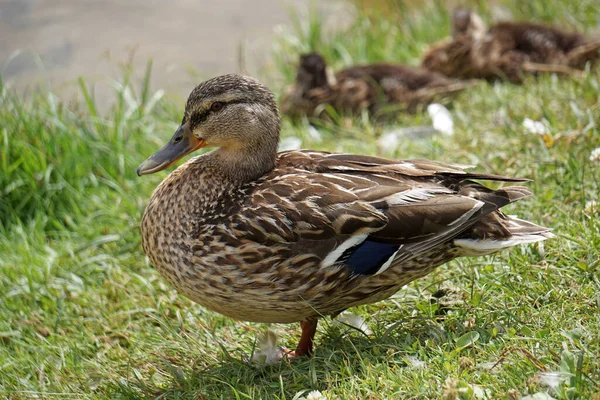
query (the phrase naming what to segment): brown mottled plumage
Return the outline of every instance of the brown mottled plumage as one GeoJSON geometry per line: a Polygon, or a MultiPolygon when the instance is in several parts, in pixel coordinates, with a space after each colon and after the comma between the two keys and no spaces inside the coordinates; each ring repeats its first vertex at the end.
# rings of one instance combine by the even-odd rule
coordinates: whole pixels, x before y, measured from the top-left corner
{"type": "Polygon", "coordinates": [[[456,257],[487,254],[518,244],[543,240],[552,236],[548,229],[504,214],[498,209],[531,194],[524,187],[514,186],[496,190],[489,189],[473,180],[521,181],[513,178],[466,172],[462,166],[440,164],[426,160],[392,160],[363,155],[339,154],[316,151],[288,151],[277,154],[280,124],[278,112],[272,93],[255,79],[238,75],[225,75],[204,82],[193,91],[188,101],[181,126],[168,144],[138,167],[138,175],[152,173],[167,167],[181,157],[199,147],[218,147],[214,151],[192,159],[175,170],[155,190],[142,219],[142,245],[152,264],[181,294],[214,311],[238,320],[288,323],[300,321],[303,333],[295,355],[310,353],[318,318],[339,313],[349,307],[384,300],[411,281],[427,274],[436,267],[456,257]]]}
{"type": "Polygon", "coordinates": [[[322,56],[315,53],[300,56],[296,82],[282,95],[281,106],[283,113],[292,116],[317,116],[321,115],[325,105],[330,105],[339,113],[359,113],[366,109],[374,115],[384,114],[388,111],[398,111],[400,106],[411,112],[419,105],[425,105],[444,95],[460,91],[471,85],[465,82],[458,82],[448,78],[439,73],[430,71],[423,68],[384,63],[350,67],[339,72],[333,76],[328,73],[326,63],[322,56]]]}
{"type": "Polygon", "coordinates": [[[505,78],[516,83],[521,82],[525,73],[553,72],[578,75],[588,62],[596,62],[600,57],[600,40],[592,41],[580,33],[563,31],[555,27],[527,22],[501,22],[488,29],[479,16],[470,10],[458,9],[453,14],[452,38],[432,45],[423,57],[422,66],[451,77],[467,79],[477,78],[486,79],[505,78]]]}

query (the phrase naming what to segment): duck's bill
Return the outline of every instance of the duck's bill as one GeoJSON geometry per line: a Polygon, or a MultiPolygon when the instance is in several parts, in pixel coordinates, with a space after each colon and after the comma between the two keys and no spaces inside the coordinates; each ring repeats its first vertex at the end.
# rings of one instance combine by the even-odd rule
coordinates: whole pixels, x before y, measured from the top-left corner
{"type": "Polygon", "coordinates": [[[138,167],[137,172],[138,176],[155,173],[165,169],[186,155],[200,148],[205,146],[205,141],[197,139],[186,124],[179,127],[169,142],[162,148],[146,160],[138,167]]]}

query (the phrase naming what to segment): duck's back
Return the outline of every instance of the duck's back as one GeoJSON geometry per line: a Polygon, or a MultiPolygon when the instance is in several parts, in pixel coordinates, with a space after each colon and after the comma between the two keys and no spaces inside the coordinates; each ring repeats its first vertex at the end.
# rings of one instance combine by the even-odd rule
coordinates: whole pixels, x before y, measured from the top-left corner
{"type": "Polygon", "coordinates": [[[439,73],[422,68],[391,64],[381,63],[361,66],[357,66],[345,69],[337,73],[336,77],[338,81],[348,79],[364,79],[369,80],[382,86],[385,90],[388,84],[391,90],[396,87],[403,87],[409,90],[418,90],[427,87],[432,87],[452,84],[452,80],[439,73]]]}
{"type": "Polygon", "coordinates": [[[331,102],[336,109],[348,109],[356,112],[366,108],[376,115],[397,111],[399,107],[408,111],[413,111],[420,105],[429,104],[437,98],[461,91],[471,86],[472,82],[458,82],[451,79],[438,72],[419,67],[383,63],[352,67],[341,71],[336,74],[336,82],[331,102]]]}
{"type": "Polygon", "coordinates": [[[566,32],[555,27],[545,25],[526,22],[503,22],[495,25],[489,29],[488,35],[496,39],[505,43],[507,47],[519,51],[529,54],[534,62],[552,62],[555,58],[565,54],[586,43],[586,39],[584,35],[572,32],[566,32]]]}

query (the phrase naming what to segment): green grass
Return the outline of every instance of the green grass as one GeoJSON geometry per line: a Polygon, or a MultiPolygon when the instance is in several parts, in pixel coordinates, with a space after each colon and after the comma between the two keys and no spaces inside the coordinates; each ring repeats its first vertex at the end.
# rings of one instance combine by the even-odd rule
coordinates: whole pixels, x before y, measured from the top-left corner
{"type": "MultiPolygon", "coordinates": [[[[587,201],[600,201],[600,165],[589,162],[590,151],[600,145],[600,72],[594,71],[585,79],[530,78],[521,86],[506,84],[480,85],[460,95],[451,106],[457,128],[454,137],[410,142],[383,155],[400,158],[424,157],[449,162],[476,164],[481,171],[528,177],[535,196],[512,207],[509,212],[554,228],[558,237],[541,245],[517,248],[493,257],[457,260],[414,283],[390,300],[355,310],[365,318],[375,332],[370,336],[323,321],[318,331],[315,357],[263,368],[246,362],[261,325],[235,322],[193,304],[170,288],[147,263],[140,247],[139,220],[152,190],[166,174],[141,178],[134,173],[137,165],[169,138],[181,116],[184,104],[174,104],[148,89],[148,78],[136,89],[126,74],[115,94],[115,106],[108,113],[98,113],[90,89],[81,81],[82,103],[68,105],[48,93],[25,98],[0,87],[0,398],[67,398],[294,399],[318,389],[328,398],[355,399],[416,398],[508,398],[545,391],[560,399],[600,398],[600,211],[584,211],[587,201]],[[553,142],[549,147],[540,136],[522,133],[523,118],[548,120],[553,142]],[[539,380],[543,372],[564,371],[565,380],[553,391],[539,380]],[[442,288],[449,293],[438,302],[432,302],[431,295],[442,288]]],[[[324,30],[320,20],[299,21],[295,31],[284,33],[275,46],[276,63],[269,82],[276,91],[292,79],[297,53],[312,48],[322,51],[335,66],[386,59],[415,63],[427,43],[447,35],[448,15],[441,2],[424,1],[419,10],[406,6],[397,8],[401,13],[386,12],[387,18],[361,12],[346,31],[324,30]]],[[[323,142],[312,141],[305,123],[285,121],[283,134],[302,137],[304,146],[320,149],[377,154],[376,138],[391,126],[372,125],[367,118],[357,118],[338,126],[327,122],[320,126],[323,142]]],[[[519,19],[555,20],[566,26],[589,29],[597,22],[593,1],[507,1],[507,5],[519,19]]],[[[296,325],[272,326],[286,346],[293,347],[300,331],[296,325]]],[[[399,116],[395,126],[428,124],[426,114],[399,116]]],[[[380,1],[395,10],[399,3],[380,1]]]]}

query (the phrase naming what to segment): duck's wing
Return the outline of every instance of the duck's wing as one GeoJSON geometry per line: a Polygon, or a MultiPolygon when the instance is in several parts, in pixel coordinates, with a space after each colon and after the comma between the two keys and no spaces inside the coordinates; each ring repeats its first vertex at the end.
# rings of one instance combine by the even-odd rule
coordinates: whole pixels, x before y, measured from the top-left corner
{"type": "Polygon", "coordinates": [[[463,90],[473,85],[473,82],[462,82],[453,80],[438,72],[424,68],[382,63],[352,67],[339,72],[336,76],[339,85],[349,86],[348,83],[365,82],[370,89],[371,103],[379,97],[385,96],[388,102],[411,105],[431,102],[437,97],[463,90]]]}
{"type": "Polygon", "coordinates": [[[388,267],[392,260],[396,263],[417,257],[437,246],[461,235],[484,216],[511,202],[530,194],[525,188],[507,188],[493,191],[475,183],[469,179],[516,180],[508,177],[468,173],[460,166],[438,164],[427,160],[394,161],[375,157],[295,151],[280,155],[278,168],[252,189],[246,205],[235,220],[236,231],[248,241],[277,246],[286,246],[296,255],[306,254],[318,258],[323,267],[341,263],[346,265],[356,274],[375,274],[388,267]]]}
{"type": "Polygon", "coordinates": [[[282,113],[291,117],[310,116],[317,114],[317,108],[322,104],[326,104],[330,101],[331,91],[329,87],[319,88],[313,88],[305,92],[299,85],[295,84],[290,87],[282,94],[280,102],[280,109],[282,113]]]}
{"type": "Polygon", "coordinates": [[[454,82],[442,74],[422,68],[396,64],[380,63],[367,65],[350,67],[337,73],[335,78],[339,81],[353,79],[362,79],[367,80],[374,84],[381,86],[384,91],[390,91],[401,87],[407,90],[417,90],[426,87],[432,87],[445,86],[454,82]]]}
{"type": "Polygon", "coordinates": [[[476,47],[475,42],[472,38],[464,36],[456,39],[449,39],[440,41],[429,46],[422,58],[421,66],[427,69],[441,73],[449,77],[458,78],[486,78],[479,73],[481,66],[476,64],[476,60],[473,59],[473,53],[476,47]]]}
{"type": "Polygon", "coordinates": [[[532,57],[531,61],[536,62],[559,63],[561,57],[570,51],[588,42],[587,38],[583,34],[576,32],[567,32],[553,26],[527,22],[501,22],[491,27],[488,32],[488,35],[498,37],[498,39],[506,42],[511,49],[521,51],[528,54],[532,57]]]}

